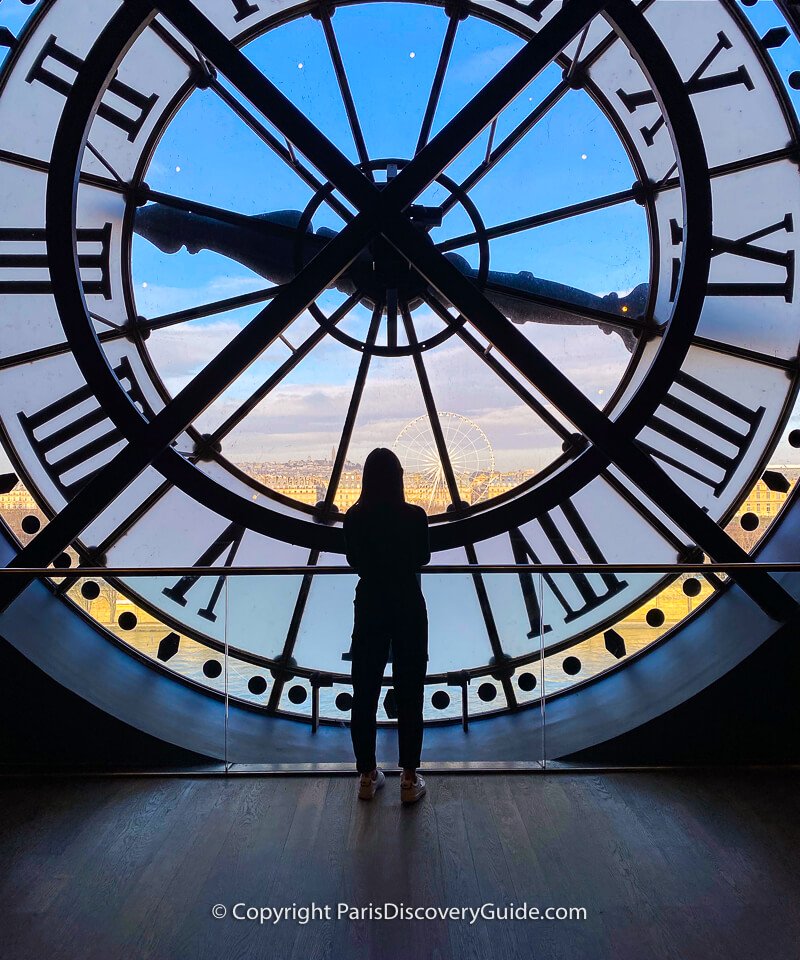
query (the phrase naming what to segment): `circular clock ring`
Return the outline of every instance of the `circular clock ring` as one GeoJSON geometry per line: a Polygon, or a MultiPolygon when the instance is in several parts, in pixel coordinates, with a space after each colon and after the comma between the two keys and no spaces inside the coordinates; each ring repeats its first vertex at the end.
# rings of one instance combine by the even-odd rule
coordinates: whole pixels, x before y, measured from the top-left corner
{"type": "MultiPolygon", "coordinates": [[[[621,378],[601,408],[614,411],[631,380],[635,376],[649,340],[668,326],[652,319],[659,286],[659,240],[655,214],[655,193],[645,165],[632,137],[609,103],[608,93],[601,90],[584,67],[577,69],[562,52],[555,58],[568,88],[582,90],[593,100],[616,133],[636,179],[629,194],[644,210],[648,226],[650,263],[646,302],[622,324],[629,331],[631,356],[621,378]]],[[[531,489],[541,490],[544,479],[557,472],[587,446],[582,436],[561,429],[561,453],[511,489],[493,493],[491,497],[451,503],[446,510],[429,516],[432,527],[468,517],[474,530],[475,514],[496,510],[500,504],[516,501],[531,489]]],[[[317,523],[336,524],[338,510],[325,511],[264,485],[227,458],[217,437],[200,433],[190,424],[186,433],[194,443],[195,459],[215,460],[232,476],[262,497],[290,507],[295,513],[308,514],[317,523]]],[[[434,181],[450,191],[471,220],[478,249],[478,269],[472,269],[464,259],[460,267],[482,290],[488,273],[489,253],[484,220],[467,192],[442,174],[434,181]]],[[[190,80],[176,96],[150,135],[130,182],[144,185],[162,135],[191,93],[206,82],[190,80]]],[[[466,316],[451,314],[444,304],[437,314],[446,328],[414,346],[387,347],[376,343],[367,352],[370,356],[412,356],[440,345],[465,326],[466,316]]],[[[462,20],[471,12],[485,22],[495,24],[526,41],[531,31],[506,11],[502,13],[477,5],[457,11],[445,5],[447,17],[462,20]]],[[[312,302],[307,310],[330,336],[362,352],[366,339],[347,336],[338,325],[352,307],[353,300],[345,300],[329,318],[312,302]]],[[[300,217],[293,246],[296,272],[305,261],[301,254],[309,238],[303,233],[310,225],[311,215],[330,198],[334,188],[330,183],[319,187],[300,217]]],[[[131,328],[131,337],[149,376],[165,404],[172,397],[140,333],[139,316],[131,328]]],[[[284,10],[234,38],[237,44],[247,44],[269,32],[306,15],[305,7],[284,10]]],[[[128,204],[123,223],[123,260],[131,262],[131,238],[136,218],[136,204],[128,204]]],[[[129,316],[136,316],[136,297],[130,268],[122,276],[129,316]]],[[[410,161],[398,159],[358,163],[359,170],[385,170],[391,162],[399,169],[410,161]]],[[[625,304],[605,332],[611,332],[630,308],[625,304]]],[[[575,490],[582,484],[580,471],[572,475],[575,490]]],[[[326,6],[328,19],[333,16],[336,6],[326,6]]],[[[533,408],[530,393],[522,399],[533,408]]],[[[553,506],[541,504],[537,514],[553,506]]],[[[145,187],[140,203],[146,201],[148,191],[145,187]]],[[[518,510],[517,523],[527,515],[518,510]]],[[[536,509],[527,500],[525,510],[536,509]]],[[[531,273],[518,275],[535,279],[531,273]]]]}
{"type": "MultiPolygon", "coordinates": [[[[129,2],[115,15],[94,46],[69,95],[56,138],[47,192],[48,248],[59,315],[79,365],[107,414],[171,482],[202,502],[210,504],[229,519],[255,531],[319,549],[342,552],[342,530],[308,522],[272,511],[228,491],[163,443],[164,434],[155,436],[118,382],[89,323],[74,257],[64,258],[63,251],[74,248],[76,180],[87,128],[100,95],[125,53],[154,14],[148,3],[129,2]]],[[[649,77],[673,139],[684,197],[684,230],[682,265],[676,288],[671,320],[652,364],[630,402],[616,419],[615,430],[630,443],[655,410],[680,368],[699,318],[711,257],[710,192],[705,151],[689,97],[666,50],[652,28],[628,0],[619,0],[607,6],[605,16],[613,22],[649,77]]],[[[568,467],[533,490],[490,511],[458,518],[432,527],[431,538],[434,550],[483,539],[550,508],[583,486],[610,462],[596,446],[588,446],[568,467]]],[[[361,233],[354,241],[354,250],[363,248],[378,227],[361,221],[361,233]]],[[[186,425],[176,418],[177,430],[166,428],[174,436],[186,425]]],[[[179,417],[173,401],[169,413],[179,417]]]]}
{"type": "MultiPolygon", "coordinates": [[[[404,260],[395,256],[386,241],[375,240],[372,245],[379,245],[362,269],[366,275],[359,286],[366,291],[365,301],[373,307],[379,304],[385,305],[393,290],[396,301],[395,308],[402,314],[411,314],[425,302],[426,284],[420,275],[404,260]],[[376,274],[382,258],[390,261],[383,269],[383,275],[376,274]]],[[[467,321],[461,314],[452,320],[447,319],[445,329],[421,342],[392,346],[369,343],[345,333],[313,303],[308,308],[312,316],[331,336],[355,350],[375,356],[409,356],[429,351],[452,337],[467,321]]],[[[479,262],[475,282],[481,290],[488,277],[490,253],[485,225],[475,204],[466,192],[445,174],[440,174],[434,182],[443,186],[448,193],[465,211],[478,238],[479,262]]],[[[307,261],[306,250],[307,232],[315,214],[335,189],[333,184],[329,183],[318,190],[306,206],[298,223],[294,251],[295,268],[298,274],[307,261]]],[[[376,159],[365,165],[357,165],[365,172],[394,171],[394,175],[410,162],[406,159],[376,159]]],[[[422,227],[429,227],[424,218],[429,211],[424,210],[411,212],[412,220],[417,219],[422,227]]]]}

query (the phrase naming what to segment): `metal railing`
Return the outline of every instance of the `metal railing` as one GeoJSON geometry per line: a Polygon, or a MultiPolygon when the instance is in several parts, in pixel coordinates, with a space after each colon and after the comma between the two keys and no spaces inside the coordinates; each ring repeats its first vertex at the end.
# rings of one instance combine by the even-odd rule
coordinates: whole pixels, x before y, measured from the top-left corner
{"type": "MultiPolygon", "coordinates": [[[[708,574],[746,572],[779,573],[800,571],[800,561],[773,563],[642,563],[510,564],[456,564],[428,565],[420,569],[421,575],[458,574],[561,574],[584,573],[675,574],[693,573],[708,574]]],[[[226,577],[249,576],[357,575],[357,571],[349,566],[271,566],[267,565],[229,566],[209,566],[97,567],[85,566],[63,568],[47,567],[18,567],[8,566],[0,568],[0,576],[25,576],[55,578],[80,577],[222,576],[226,577]]]]}
{"type": "MultiPolygon", "coordinates": [[[[423,578],[434,576],[465,576],[527,575],[539,578],[539,594],[543,600],[542,582],[545,578],[586,574],[662,575],[671,579],[686,574],[705,575],[711,582],[715,590],[685,616],[694,615],[705,602],[719,595],[729,582],[718,579],[720,574],[775,574],[800,572],[800,561],[773,563],[613,563],[449,564],[424,566],[420,571],[423,578]]],[[[190,577],[194,579],[219,578],[225,580],[246,577],[284,577],[313,578],[319,576],[357,576],[357,571],[346,565],[308,566],[218,566],[189,566],[161,565],[148,567],[113,566],[0,568],[0,579],[18,577],[59,581],[54,588],[61,594],[82,579],[93,578],[105,580],[190,577]]],[[[294,679],[308,682],[311,692],[311,726],[314,733],[320,725],[320,689],[350,681],[349,673],[303,667],[284,656],[270,657],[250,653],[205,637],[201,642],[209,648],[244,663],[269,669],[281,685],[294,679]]],[[[461,723],[465,731],[473,718],[468,703],[468,685],[479,678],[502,677],[507,683],[518,669],[538,663],[543,664],[545,657],[560,652],[561,646],[544,649],[543,613],[541,609],[540,647],[518,656],[505,655],[495,663],[427,675],[427,685],[445,685],[460,690],[461,723]]],[[[634,598],[631,608],[647,601],[646,595],[634,598]]],[[[544,697],[544,689],[536,701],[517,706],[533,706],[544,697]]],[[[669,626],[666,632],[683,622],[685,617],[669,626]]],[[[617,612],[616,619],[624,618],[625,612],[617,612]]],[[[163,664],[152,661],[153,666],[163,668],[163,664]]],[[[663,585],[652,585],[659,591],[663,585]]],[[[605,629],[596,625],[594,631],[605,629]]]]}

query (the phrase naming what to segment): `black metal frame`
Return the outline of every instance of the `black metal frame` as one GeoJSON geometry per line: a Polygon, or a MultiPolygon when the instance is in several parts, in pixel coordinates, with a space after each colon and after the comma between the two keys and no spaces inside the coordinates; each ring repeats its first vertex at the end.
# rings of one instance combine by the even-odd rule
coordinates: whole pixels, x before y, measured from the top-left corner
{"type": "MultiPolygon", "coordinates": [[[[163,31],[161,32],[166,34],[166,36],[170,36],[166,33],[167,32],[162,30],[163,31]]],[[[113,331],[111,334],[112,335],[116,335],[113,331]]],[[[280,499],[280,497],[275,497],[278,499],[280,499]]],[[[158,25],[154,23],[154,26],[158,25]]],[[[647,6],[645,5],[647,4],[643,5],[641,6],[647,6]]],[[[188,310],[187,312],[189,312],[188,310]]]]}
{"type": "MultiPolygon", "coordinates": [[[[304,181],[315,190],[319,203],[323,200],[334,208],[346,223],[353,217],[334,197],[332,184],[323,187],[298,161],[288,141],[289,152],[236,100],[215,79],[209,84],[267,145],[292,167],[304,181]]],[[[561,99],[568,86],[561,84],[554,96],[548,97],[501,145],[492,158],[489,152],[480,172],[481,177],[530,130],[555,102],[561,99]]],[[[541,482],[546,476],[560,468],[571,456],[564,454],[510,493],[475,505],[465,506],[461,513],[465,517],[494,508],[499,504],[510,500],[541,482]]],[[[657,286],[659,265],[658,258],[658,235],[655,225],[654,199],[651,191],[645,191],[643,203],[647,213],[650,239],[650,296],[645,315],[651,314],[657,286]]],[[[589,78],[585,84],[587,92],[596,100],[617,131],[639,180],[644,182],[644,166],[624,127],[615,121],[615,115],[589,78]]],[[[223,464],[229,472],[267,497],[287,504],[299,512],[311,514],[316,521],[320,519],[314,508],[286,498],[256,481],[225,458],[222,453],[214,453],[213,459],[223,464]]],[[[237,44],[248,42],[265,30],[272,29],[298,16],[311,12],[318,19],[323,19],[319,9],[314,4],[300,6],[270,17],[234,39],[237,44]]],[[[457,23],[471,12],[470,3],[456,3],[452,7],[444,4],[449,20],[440,59],[440,67],[446,66],[457,23]]],[[[644,343],[645,336],[641,336],[625,374],[614,392],[607,400],[604,409],[612,410],[625,388],[636,365],[644,343]]],[[[150,26],[195,71],[199,63],[156,20],[150,26]]],[[[483,8],[476,8],[475,12],[524,37],[530,38],[530,31],[523,31],[517,21],[505,14],[493,13],[483,8]]],[[[581,74],[585,75],[588,68],[617,38],[612,30],[581,60],[581,74]]],[[[147,352],[139,342],[140,356],[165,403],[171,398],[147,352]]],[[[142,177],[159,137],[155,130],[134,176],[135,191],[142,190],[142,177]]],[[[200,205],[144,190],[144,195],[152,199],[199,212],[200,205]]],[[[649,328],[645,325],[611,315],[604,317],[605,322],[641,331],[649,328]]],[[[167,113],[170,118],[194,86],[190,81],[175,97],[167,113]]],[[[438,68],[429,99],[429,110],[438,98],[443,77],[438,68]]],[[[560,55],[556,61],[572,74],[577,64],[560,55]]],[[[470,196],[451,183],[449,188],[458,201],[470,196]]],[[[221,210],[222,219],[243,222],[244,217],[221,210]]],[[[427,346],[435,346],[449,335],[447,330],[428,341],[427,346]]],[[[432,523],[452,520],[455,514],[442,514],[432,517],[432,523]]],[[[481,255],[482,273],[488,261],[488,243],[481,255]]],[[[301,226],[311,219],[313,200],[305,212],[301,226]]],[[[460,318],[450,318],[447,322],[451,330],[459,328],[460,318]]],[[[642,0],[637,8],[643,13],[654,0],[642,0]]],[[[313,303],[309,309],[320,320],[321,312],[313,303]]],[[[379,352],[394,355],[395,350],[377,348],[379,352]]],[[[425,133],[428,117],[423,122],[420,141],[425,133]]],[[[131,289],[129,275],[124,278],[127,283],[126,296],[131,289]]],[[[195,429],[191,425],[186,429],[189,435],[194,437],[195,429]]],[[[356,4],[359,0],[346,0],[342,5],[356,4]]],[[[200,311],[192,310],[183,313],[197,315],[200,311]]],[[[632,505],[637,506],[636,498],[629,498],[632,505]]],[[[343,340],[358,349],[358,343],[347,341],[343,340]]],[[[652,517],[643,513],[649,523],[652,517]]],[[[476,225],[478,235],[482,229],[476,225]]],[[[532,295],[530,301],[538,301],[532,295]]],[[[303,261],[299,258],[298,269],[303,261]]]]}
{"type": "MultiPolygon", "coordinates": [[[[318,533],[322,533],[322,529],[321,531],[320,528],[316,528],[316,532],[318,533]]],[[[272,530],[268,531],[263,531],[262,529],[262,532],[267,532],[272,533],[273,531],[272,530]]],[[[110,412],[112,413],[112,418],[114,414],[113,408],[110,412]]],[[[252,523],[247,524],[247,525],[253,527],[252,523]]],[[[74,91],[73,96],[74,96],[77,91],[74,91]]],[[[113,418],[116,419],[116,417],[113,418]]],[[[293,138],[296,139],[298,138],[293,138]]]]}
{"type": "MultiPolygon", "coordinates": [[[[704,157],[692,108],[660,43],[642,18],[621,0],[611,3],[612,17],[629,38],[638,38],[635,46],[647,49],[656,74],[663,81],[670,76],[673,89],[662,81],[663,107],[674,123],[674,133],[694,157],[690,171],[683,171],[687,206],[692,212],[693,230],[686,230],[685,265],[673,319],[655,362],[637,395],[636,411],[630,404],[613,425],[594,410],[585,407],[571,389],[528,343],[523,344],[512,334],[516,331],[499,330],[499,314],[443,259],[422,248],[413,233],[414,228],[398,212],[420,189],[424,189],[426,177],[452,159],[452,143],[445,146],[446,139],[466,146],[472,132],[463,128],[484,108],[480,121],[514,97],[512,79],[524,86],[530,80],[530,63],[554,21],[580,20],[579,14],[559,14],[503,72],[503,82],[491,84],[375,199],[348,162],[285,102],[270,93],[271,107],[263,111],[301,148],[310,143],[318,166],[356,204],[370,209],[369,215],[362,213],[312,262],[297,283],[289,284],[255,320],[249,330],[272,314],[286,315],[308,295],[297,290],[313,277],[316,281],[358,253],[366,239],[376,229],[406,254],[435,286],[455,291],[463,313],[491,340],[501,340],[519,367],[541,388],[543,378],[548,387],[543,391],[567,411],[596,445],[580,455],[569,471],[573,484],[565,484],[566,476],[558,477],[558,496],[552,499],[554,484],[546,491],[547,484],[535,492],[538,513],[556,504],[570,485],[574,491],[574,477],[596,475],[598,465],[615,459],[636,481],[657,492],[653,500],[678,505],[680,516],[675,519],[685,529],[694,527],[702,535],[694,538],[721,557],[737,555],[730,542],[631,441],[658,404],[688,348],[685,335],[696,324],[704,288],[704,270],[707,277],[708,237],[703,237],[703,207],[708,210],[708,181],[703,175],[704,157]],[[292,304],[283,311],[275,305],[292,304]],[[599,455],[597,444],[606,450],[599,455]],[[685,342],[680,343],[677,327],[685,342]]],[[[78,311],[64,311],[68,302],[73,307],[82,300],[72,264],[65,264],[61,254],[72,225],[67,229],[64,214],[67,212],[64,197],[74,198],[76,165],[70,171],[70,158],[78,156],[83,137],[64,129],[97,102],[98,76],[106,79],[147,19],[150,5],[129,3],[114,19],[102,38],[107,41],[103,50],[99,41],[79,77],[65,108],[48,190],[48,244],[61,315],[65,319],[65,331],[78,350],[77,359],[89,381],[98,388],[98,394],[112,418],[134,443],[101,473],[105,484],[93,481],[23,552],[29,557],[47,555],[113,490],[120,491],[150,461],[199,500],[218,485],[197,478],[189,482],[190,473],[198,474],[172,450],[160,451],[186,418],[178,415],[196,394],[196,402],[204,402],[198,382],[209,380],[219,370],[219,383],[225,363],[218,363],[211,374],[208,367],[190,390],[184,392],[146,427],[138,414],[126,407],[125,399],[114,393],[115,385],[92,329],[78,330],[78,311]],[[108,43],[118,56],[109,56],[108,43]]],[[[500,507],[488,516],[470,518],[469,540],[508,527],[500,507]]],[[[457,520],[437,532],[439,548],[465,542],[464,520],[457,520]]],[[[272,517],[268,532],[292,540],[298,532],[295,518],[272,517]]],[[[750,585],[754,592],[773,594],[760,600],[772,606],[781,606],[786,598],[767,581],[750,585]]],[[[245,75],[245,85],[256,103],[265,90],[263,79],[245,75]]],[[[315,527],[315,538],[326,550],[335,544],[337,531],[315,527]]],[[[170,0],[160,6],[191,19],[191,8],[180,0],[170,0]]],[[[209,26],[201,24],[201,48],[204,43],[219,44],[219,38],[209,26]]],[[[237,523],[254,512],[248,502],[228,505],[235,508],[237,523]]],[[[235,73],[241,66],[230,43],[221,49],[235,73]]],[[[510,504],[519,517],[523,497],[510,504]]],[[[255,342],[254,347],[264,340],[253,333],[243,339],[255,342]]]]}

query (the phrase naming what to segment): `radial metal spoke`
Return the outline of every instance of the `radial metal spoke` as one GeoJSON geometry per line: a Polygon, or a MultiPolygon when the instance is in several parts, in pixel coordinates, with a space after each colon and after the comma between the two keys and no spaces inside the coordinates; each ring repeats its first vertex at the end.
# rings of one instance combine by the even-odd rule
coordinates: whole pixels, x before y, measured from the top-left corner
{"type": "MultiPolygon", "coordinates": [[[[72,345],[66,342],[59,343],[4,357],[0,357],[0,371],[65,354],[72,352],[72,345]]],[[[117,340],[125,337],[126,333],[120,330],[109,330],[98,333],[98,339],[102,342],[117,340]]]]}
{"type": "Polygon", "coordinates": [[[541,401],[519,382],[512,372],[497,360],[474,336],[455,320],[443,304],[433,294],[427,293],[426,302],[437,315],[446,323],[456,325],[456,335],[529,407],[535,412],[550,429],[563,441],[570,439],[573,434],[571,430],[554,416],[541,401]]]}
{"type": "MultiPolygon", "coordinates": [[[[709,169],[709,175],[712,180],[735,173],[754,169],[784,160],[794,160],[797,155],[797,144],[789,143],[786,147],[775,150],[753,155],[724,163],[709,169]]],[[[681,177],[671,175],[672,171],[668,171],[668,175],[659,182],[652,187],[656,193],[681,187],[681,177]]]]}
{"type": "MultiPolygon", "coordinates": [[[[503,140],[472,172],[460,185],[461,190],[468,192],[488,174],[550,111],[565,95],[569,90],[573,89],[571,80],[563,79],[547,94],[525,119],[520,122],[503,140]]],[[[601,57],[618,38],[618,34],[612,30],[593,48],[581,63],[581,68],[588,68],[601,57]]],[[[444,216],[459,202],[454,194],[444,200],[441,208],[444,216]]],[[[655,0],[645,0],[638,7],[643,13],[655,0]]],[[[585,27],[578,52],[582,49],[586,34],[585,27]]],[[[575,72],[575,62],[570,62],[569,71],[575,72]]]]}
{"type": "MultiPolygon", "coordinates": [[[[456,511],[460,510],[462,499],[436,407],[421,350],[413,349],[413,361],[421,389],[427,413],[452,505],[456,511]]],[[[412,317],[407,307],[403,306],[401,311],[405,329],[409,344],[413,348],[419,348],[412,317]]]]}
{"type": "MultiPolygon", "coordinates": [[[[442,428],[422,354],[419,349],[414,349],[413,357],[416,371],[422,392],[428,417],[450,497],[456,515],[461,511],[462,500],[449,452],[442,428]]],[[[488,638],[495,662],[499,663],[506,658],[500,639],[495,619],[482,574],[476,571],[472,577],[488,638]]],[[[401,312],[409,344],[413,347],[418,347],[418,343],[412,317],[408,308],[404,306],[401,312]]],[[[516,694],[511,683],[510,677],[503,677],[501,681],[509,706],[513,708],[516,704],[516,694]]],[[[474,566],[478,562],[474,544],[468,542],[465,546],[468,563],[474,566]]]]}
{"type": "MultiPolygon", "coordinates": [[[[286,140],[284,144],[246,109],[217,79],[211,83],[211,88],[242,121],[278,156],[295,172],[306,185],[316,192],[322,191],[325,186],[297,157],[290,141],[286,140]]],[[[324,191],[324,200],[342,219],[346,223],[352,220],[353,214],[331,191],[324,191]]]]}
{"type": "MultiPolygon", "coordinates": [[[[128,194],[131,189],[130,185],[120,180],[106,177],[85,171],[80,171],[78,179],[81,185],[92,186],[118,194],[128,194]]],[[[22,168],[48,174],[51,166],[49,162],[22,154],[0,149],[0,161],[22,168]]]]}
{"type": "MultiPolygon", "coordinates": [[[[101,331],[97,335],[100,342],[104,344],[172,326],[270,300],[283,290],[286,285],[276,285],[232,297],[210,302],[183,310],[161,315],[148,319],[139,318],[134,325],[114,325],[100,317],[91,315],[101,322],[114,326],[114,329],[101,331]]],[[[0,359],[0,371],[39,360],[65,354],[72,351],[72,345],[67,342],[62,342],[0,359]]]]}
{"type": "Polygon", "coordinates": [[[220,442],[248,416],[262,400],[266,398],[305,357],[327,336],[327,332],[320,327],[307,337],[275,371],[230,415],[210,435],[212,443],[220,442]]]}
{"type": "Polygon", "coordinates": [[[781,358],[733,344],[729,344],[719,340],[701,336],[693,336],[692,341],[693,345],[721,354],[740,358],[763,365],[781,369],[791,374],[796,373],[798,366],[797,358],[781,358]]]}
{"type": "Polygon", "coordinates": [[[436,244],[437,248],[442,252],[446,252],[462,248],[476,243],[483,238],[491,240],[525,231],[607,208],[634,200],[637,191],[630,189],[558,208],[528,217],[506,222],[486,229],[481,233],[474,232],[454,237],[436,244]]]}
{"type": "Polygon", "coordinates": [[[371,361],[372,349],[375,344],[383,313],[383,303],[377,303],[374,308],[362,356],[360,361],[342,431],[331,472],[323,506],[323,513],[327,514],[333,505],[337,492],[347,455],[371,361]]]}
{"type": "Polygon", "coordinates": [[[428,99],[417,144],[414,153],[418,154],[423,147],[427,144],[442,90],[456,35],[460,18],[459,14],[455,8],[449,13],[449,21],[444,37],[437,66],[428,99]]]}
{"type": "Polygon", "coordinates": [[[369,167],[370,160],[343,61],[333,25],[329,8],[323,3],[315,15],[320,20],[333,67],[358,156],[363,169],[372,180],[374,178],[369,167]]]}
{"type": "Polygon", "coordinates": [[[197,306],[139,321],[136,327],[141,331],[159,330],[182,323],[204,318],[221,313],[271,300],[284,290],[287,285],[283,284],[259,289],[248,293],[205,303],[197,306]]]}
{"type": "Polygon", "coordinates": [[[397,345],[397,327],[398,297],[396,289],[389,289],[387,292],[386,313],[387,317],[387,346],[394,349],[397,345]]]}
{"type": "MultiPolygon", "coordinates": [[[[272,392],[299,363],[306,356],[329,334],[322,326],[311,333],[274,372],[224,422],[211,433],[212,443],[221,442],[268,394],[272,392]]],[[[338,307],[329,319],[330,324],[335,326],[348,315],[361,298],[361,292],[357,291],[338,307]]]]}
{"type": "MultiPolygon", "coordinates": [[[[563,79],[531,112],[528,116],[515,127],[481,162],[459,185],[461,191],[468,193],[475,186],[518,144],[520,140],[541,121],[572,87],[563,79]]],[[[456,194],[450,194],[441,205],[442,214],[445,215],[459,203],[456,194]]]]}
{"type": "MultiPolygon", "coordinates": [[[[295,602],[292,616],[281,653],[277,659],[280,663],[288,665],[291,661],[298,636],[313,580],[313,574],[309,572],[303,575],[295,602]]],[[[274,712],[278,709],[285,684],[292,677],[281,670],[275,670],[274,675],[274,681],[267,706],[267,711],[274,712]]],[[[321,552],[316,549],[311,549],[307,562],[308,567],[317,566],[321,552]]]]}

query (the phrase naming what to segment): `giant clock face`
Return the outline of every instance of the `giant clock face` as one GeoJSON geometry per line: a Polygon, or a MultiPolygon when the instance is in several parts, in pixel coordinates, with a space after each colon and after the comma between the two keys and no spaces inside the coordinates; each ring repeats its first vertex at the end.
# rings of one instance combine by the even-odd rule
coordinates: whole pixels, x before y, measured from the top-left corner
{"type": "MultiPolygon", "coordinates": [[[[0,418],[8,454],[47,522],[25,528],[23,561],[48,564],[69,548],[94,566],[311,566],[343,564],[342,518],[370,447],[395,445],[405,462],[407,491],[430,511],[433,563],[669,563],[695,556],[736,563],[744,556],[724,527],[762,472],[787,423],[797,389],[798,318],[795,264],[800,207],[797,117],[772,55],[789,39],[782,26],[763,34],[730,2],[546,0],[435,5],[362,3],[320,5],[234,0],[39,3],[8,55],[0,93],[0,418]]],[[[243,700],[296,714],[311,673],[330,674],[345,693],[353,582],[351,577],[182,578],[112,581],[115,605],[133,602],[155,638],[177,637],[187,658],[182,672],[215,688],[208,662],[226,643],[237,665],[243,700]]],[[[666,586],[661,576],[565,572],[544,576],[425,576],[431,623],[430,693],[455,669],[482,675],[487,710],[533,701],[530,665],[605,634],[666,586]]],[[[751,589],[754,602],[780,607],[774,584],[765,578],[751,589]]],[[[80,603],[97,596],[79,580],[63,591],[80,603]]],[[[685,593],[704,597],[722,584],[713,578],[685,593]]],[[[341,696],[322,711],[333,718],[347,713],[341,696]]]]}

